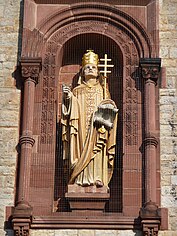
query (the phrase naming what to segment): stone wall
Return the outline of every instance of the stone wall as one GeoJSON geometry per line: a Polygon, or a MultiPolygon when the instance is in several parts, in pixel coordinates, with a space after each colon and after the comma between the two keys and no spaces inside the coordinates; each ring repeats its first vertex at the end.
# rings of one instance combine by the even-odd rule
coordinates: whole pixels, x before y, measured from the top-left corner
{"type": "MultiPolygon", "coordinates": [[[[0,0],[0,40],[1,44],[0,51],[0,135],[0,210],[0,236],[5,235],[4,229],[5,213],[5,206],[10,206],[14,205],[15,178],[15,174],[17,159],[16,145],[18,144],[19,130],[20,92],[16,85],[16,81],[14,77],[14,72],[16,69],[18,53],[18,49],[20,45],[19,23],[20,15],[20,5],[22,5],[20,0],[0,0]]],[[[160,236],[173,236],[177,235],[177,98],[176,94],[177,84],[177,0],[159,0],[160,8],[160,56],[162,59],[162,64],[166,69],[166,86],[160,90],[160,126],[161,134],[160,138],[161,146],[161,166],[162,206],[169,208],[169,231],[159,233],[160,236]]],[[[110,235],[113,236],[131,236],[135,235],[140,236],[142,232],[108,230],[106,231],[96,230],[31,230],[31,235],[40,236],[44,235],[53,236],[88,236],[110,235]]],[[[8,235],[12,235],[12,232],[7,232],[8,235]]]]}
{"type": "Polygon", "coordinates": [[[162,59],[162,66],[166,68],[166,84],[167,85],[163,84],[164,88],[160,89],[160,134],[161,156],[161,203],[162,207],[168,208],[169,212],[169,230],[171,234],[162,231],[160,235],[177,235],[177,95],[177,39],[177,0],[160,0],[160,26],[160,56],[162,59]]]}
{"type": "Polygon", "coordinates": [[[0,0],[0,235],[5,235],[4,229],[5,213],[5,206],[10,206],[14,205],[15,180],[17,157],[16,145],[18,144],[19,128],[19,119],[20,97],[20,91],[16,87],[16,82],[13,76],[16,69],[17,62],[19,29],[20,0],[0,0]]]}
{"type": "Polygon", "coordinates": [[[31,236],[42,236],[46,235],[47,236],[136,236],[142,236],[142,233],[139,231],[126,230],[127,231],[121,230],[47,230],[31,230],[30,235],[31,236]]]}

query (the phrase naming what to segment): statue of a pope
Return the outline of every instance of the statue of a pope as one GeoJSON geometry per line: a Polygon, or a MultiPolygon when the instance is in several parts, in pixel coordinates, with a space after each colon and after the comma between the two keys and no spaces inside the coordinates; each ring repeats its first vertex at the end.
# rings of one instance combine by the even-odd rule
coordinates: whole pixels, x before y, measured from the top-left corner
{"type": "Polygon", "coordinates": [[[110,180],[113,172],[113,168],[115,152],[117,120],[117,114],[118,110],[114,102],[110,98],[110,94],[107,87],[108,86],[103,86],[102,76],[99,76],[98,65],[98,55],[91,50],[90,50],[82,57],[82,70],[79,85],[72,90],[67,86],[63,86],[62,122],[63,159],[68,160],[71,172],[70,177],[69,184],[77,184],[81,186],[85,186],[96,185],[96,187],[108,186],[110,180]],[[107,91],[103,91],[105,87],[107,91]]]}

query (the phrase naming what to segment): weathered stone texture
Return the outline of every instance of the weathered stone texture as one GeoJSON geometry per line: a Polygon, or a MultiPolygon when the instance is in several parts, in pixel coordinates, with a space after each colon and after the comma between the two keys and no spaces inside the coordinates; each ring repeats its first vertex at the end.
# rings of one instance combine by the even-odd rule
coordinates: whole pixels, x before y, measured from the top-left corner
{"type": "Polygon", "coordinates": [[[163,231],[159,232],[158,236],[176,236],[176,232],[174,231],[166,231],[162,232],[163,231]]]}
{"type": "Polygon", "coordinates": [[[159,1],[160,5],[160,56],[162,59],[162,64],[166,69],[166,79],[167,81],[165,89],[161,89],[160,94],[160,133],[161,155],[161,201],[162,207],[165,207],[169,209],[169,229],[170,231],[160,232],[159,236],[177,235],[177,95],[176,97],[177,91],[177,66],[176,68],[177,62],[177,0],[166,0],[162,1],[159,1]]]}
{"type": "MultiPolygon", "coordinates": [[[[0,0],[0,40],[1,44],[0,51],[0,236],[5,235],[4,227],[5,215],[5,207],[14,205],[15,178],[16,172],[16,163],[17,155],[16,146],[18,142],[19,130],[19,119],[20,97],[20,91],[16,88],[15,84],[15,80],[13,77],[13,73],[15,69],[17,64],[18,44],[19,24],[20,0],[0,0]]],[[[7,234],[12,235],[12,231],[8,231],[7,234]]]]}
{"type": "Polygon", "coordinates": [[[121,230],[123,231],[119,230],[30,230],[30,235],[33,236],[126,236],[142,236],[142,232],[138,231],[126,230],[127,231],[121,230]]]}
{"type": "MultiPolygon", "coordinates": [[[[17,62],[19,29],[19,24],[20,0],[0,0],[0,40],[1,44],[0,51],[0,134],[0,154],[1,152],[0,164],[0,236],[5,235],[4,227],[5,213],[5,206],[14,205],[14,190],[15,180],[16,158],[17,157],[16,146],[18,142],[19,128],[20,91],[16,89],[13,74],[15,70],[17,62]]],[[[161,198],[162,206],[169,208],[169,231],[160,232],[158,236],[173,236],[177,235],[177,99],[176,95],[177,83],[177,0],[159,0],[160,10],[160,23],[159,27],[160,35],[160,56],[162,59],[162,65],[166,67],[167,85],[166,89],[161,89],[160,94],[160,130],[161,134],[160,138],[161,148],[161,176],[162,196],[161,198]]],[[[107,236],[112,235],[121,236],[125,235],[130,236],[136,235],[141,236],[141,232],[106,230],[108,231],[94,230],[31,230],[31,235],[40,236],[44,235],[51,236],[76,236],[96,236],[103,235],[107,236]]],[[[13,235],[12,231],[8,231],[6,235],[13,235]]]]}

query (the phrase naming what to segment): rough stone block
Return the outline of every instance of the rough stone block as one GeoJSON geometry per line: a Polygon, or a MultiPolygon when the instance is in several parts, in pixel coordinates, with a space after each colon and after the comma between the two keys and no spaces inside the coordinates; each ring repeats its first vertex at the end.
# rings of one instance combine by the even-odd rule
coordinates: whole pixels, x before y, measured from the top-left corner
{"type": "Polygon", "coordinates": [[[175,58],[171,59],[173,58],[163,58],[162,60],[162,64],[166,67],[164,68],[171,67],[175,67],[175,66],[177,59],[175,58]]]}
{"type": "Polygon", "coordinates": [[[164,196],[163,196],[161,200],[161,203],[163,207],[168,207],[166,208],[170,207],[173,207],[175,203],[174,198],[171,196],[166,196],[168,195],[164,196]]]}
{"type": "Polygon", "coordinates": [[[78,231],[76,230],[71,230],[68,229],[64,230],[55,230],[54,235],[55,236],[78,236],[78,231]]]}
{"type": "MultiPolygon", "coordinates": [[[[126,230],[126,236],[143,236],[143,233],[142,232],[137,230],[135,231],[130,230],[126,230]]],[[[118,236],[124,236],[125,235],[125,231],[121,230],[123,231],[118,231],[118,236]]]]}
{"type": "Polygon", "coordinates": [[[0,4],[0,17],[3,17],[4,15],[4,6],[1,6],[0,4]]]}
{"type": "MultiPolygon", "coordinates": [[[[170,78],[167,78],[167,88],[172,89],[170,88],[175,88],[177,83],[177,76],[172,77],[171,75],[170,78]]],[[[177,64],[177,62],[174,63],[177,64]]]]}
{"type": "MultiPolygon", "coordinates": [[[[172,135],[172,127],[171,127],[167,124],[164,125],[163,122],[164,124],[164,120],[162,117],[161,120],[160,125],[161,123],[160,129],[161,133],[160,131],[160,136],[161,138],[166,137],[171,137],[172,135]]],[[[168,123],[167,121],[166,123],[168,123]]]]}
{"type": "Polygon", "coordinates": [[[170,1],[165,1],[163,4],[163,14],[169,15],[173,15],[177,14],[177,7],[176,2],[173,2],[173,4],[170,3],[170,1]]]}
{"type": "Polygon", "coordinates": [[[167,67],[166,71],[167,75],[172,75],[170,76],[177,75],[177,68],[171,67],[167,67]]]}
{"type": "Polygon", "coordinates": [[[78,236],[95,236],[95,234],[94,230],[78,230],[78,236]]]}
{"type": "Polygon", "coordinates": [[[170,47],[170,58],[177,58],[177,48],[175,47],[170,47]]]}
{"type": "Polygon", "coordinates": [[[160,56],[164,58],[168,58],[169,56],[169,47],[161,47],[160,50],[160,56]]]}
{"type": "Polygon", "coordinates": [[[168,230],[170,231],[159,231],[159,232],[158,236],[176,236],[177,234],[177,232],[176,231],[172,231],[168,230]]]}
{"type": "Polygon", "coordinates": [[[8,110],[2,110],[0,114],[0,126],[7,126],[7,127],[11,126],[13,127],[18,125],[19,117],[19,113],[18,111],[8,110]]]}
{"type": "Polygon", "coordinates": [[[55,231],[53,230],[30,230],[30,236],[55,236],[55,231]]]}
{"type": "Polygon", "coordinates": [[[171,177],[169,174],[168,176],[163,174],[162,172],[161,174],[161,185],[165,186],[169,186],[171,183],[171,177]]]}
{"type": "MultiPolygon", "coordinates": [[[[169,105],[177,103],[176,102],[176,97],[174,96],[164,96],[160,98],[160,104],[163,105],[169,105]]],[[[169,110],[167,107],[165,108],[168,110],[169,110]]]]}
{"type": "MultiPolygon", "coordinates": [[[[104,230],[106,231],[99,230],[95,230],[95,236],[103,236],[103,231],[104,233],[104,235],[107,236],[118,236],[119,235],[117,230],[104,230]]],[[[129,236],[128,233],[127,236],[129,236]]]]}
{"type": "Polygon", "coordinates": [[[171,183],[172,185],[176,185],[177,187],[177,175],[173,175],[175,176],[171,176],[171,183]]]}
{"type": "Polygon", "coordinates": [[[160,98],[163,96],[175,96],[176,92],[176,89],[160,89],[160,98]]]}

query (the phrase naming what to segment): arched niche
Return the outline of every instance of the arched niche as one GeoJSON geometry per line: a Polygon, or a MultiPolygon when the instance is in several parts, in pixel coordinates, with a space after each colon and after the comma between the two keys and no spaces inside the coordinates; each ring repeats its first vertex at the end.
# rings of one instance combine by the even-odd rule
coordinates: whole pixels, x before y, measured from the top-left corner
{"type": "MultiPolygon", "coordinates": [[[[109,88],[111,92],[111,97],[115,100],[118,107],[120,108],[120,102],[116,94],[120,94],[120,89],[122,92],[122,86],[117,85],[122,83],[123,71],[123,57],[122,52],[119,46],[110,38],[104,35],[99,34],[95,33],[86,33],[75,36],[67,41],[63,46],[62,50],[62,55],[61,66],[59,70],[59,84],[66,82],[67,85],[71,85],[73,89],[77,85],[79,73],[81,66],[81,62],[83,54],[85,53],[87,49],[93,49],[99,56],[99,58],[104,58],[104,54],[107,53],[112,60],[110,63],[113,63],[114,67],[111,69],[112,73],[108,77],[108,81],[109,88]],[[74,80],[72,79],[74,75],[74,80]],[[116,88],[115,86],[116,83],[116,88]]],[[[61,98],[59,98],[59,103],[61,103],[61,98]]]]}
{"type": "Polygon", "coordinates": [[[61,145],[60,124],[62,96],[61,95],[62,84],[65,84],[74,88],[77,84],[79,77],[79,72],[81,68],[81,62],[83,54],[86,52],[86,49],[93,49],[99,56],[99,58],[104,58],[104,54],[107,53],[108,57],[112,59],[110,63],[115,66],[111,69],[112,73],[108,76],[107,81],[111,97],[116,103],[119,110],[119,114],[117,134],[117,141],[116,156],[113,179],[110,184],[111,194],[111,198],[107,207],[110,211],[120,212],[122,208],[122,183],[122,151],[123,129],[123,119],[122,121],[123,113],[123,57],[122,52],[119,46],[113,40],[109,38],[104,35],[93,33],[86,33],[75,36],[66,42],[63,46],[62,51],[62,55],[61,66],[59,70],[58,83],[57,81],[58,87],[58,130],[58,140],[56,162],[57,166],[55,176],[55,200],[61,199],[58,203],[59,209],[66,209],[67,205],[64,206],[65,202],[64,199],[64,195],[66,191],[66,184],[65,179],[61,180],[61,176],[64,176],[63,168],[62,151],[60,147],[61,145]]]}
{"type": "MultiPolygon", "coordinates": [[[[140,222],[135,220],[139,214],[139,210],[142,206],[144,202],[145,187],[144,182],[144,168],[143,164],[144,154],[142,149],[142,145],[144,136],[144,102],[143,98],[144,90],[143,81],[139,71],[139,64],[140,58],[149,58],[158,56],[156,45],[147,31],[147,29],[131,16],[118,8],[109,4],[92,2],[81,4],[72,4],[59,10],[54,8],[53,13],[41,21],[32,29],[27,27],[23,29],[22,57],[25,57],[25,63],[29,61],[29,70],[30,68],[30,59],[38,57],[42,58],[42,69],[40,77],[35,88],[33,125],[32,132],[35,141],[35,145],[32,150],[31,163],[28,168],[28,172],[29,186],[19,186],[27,190],[27,199],[33,208],[33,227],[43,227],[48,226],[55,228],[68,227],[68,220],[71,224],[70,227],[75,227],[75,221],[79,225],[80,222],[84,223],[84,217],[69,215],[60,211],[68,211],[67,207],[63,209],[59,209],[58,200],[64,196],[66,183],[63,184],[62,160],[61,149],[59,119],[60,121],[61,86],[62,82],[70,84],[73,79],[77,79],[81,58],[86,49],[90,47],[102,57],[106,52],[115,66],[111,75],[108,80],[113,100],[115,100],[120,110],[118,129],[118,133],[116,161],[113,179],[110,185],[111,193],[113,197],[105,210],[113,215],[104,215],[98,223],[98,228],[107,228],[108,223],[111,228],[125,228],[124,222],[128,228],[140,227],[140,222]],[[112,188],[117,185],[116,189],[112,188]],[[124,217],[123,222],[121,217],[124,217]]],[[[85,224],[85,227],[91,228],[95,219],[90,218],[85,224]]],[[[28,71],[35,77],[35,67],[34,70],[28,71]]]]}
{"type": "MultiPolygon", "coordinates": [[[[128,212],[130,208],[123,203],[127,201],[128,196],[132,197],[128,192],[124,192],[123,189],[127,189],[131,183],[126,180],[135,178],[132,196],[136,194],[138,188],[138,200],[134,212],[138,212],[142,202],[142,153],[138,150],[142,144],[142,137],[143,133],[142,122],[142,85],[139,79],[139,72],[137,68],[139,61],[139,50],[136,44],[131,37],[124,32],[110,25],[106,35],[104,23],[93,20],[91,24],[89,21],[80,22],[80,28],[81,34],[77,32],[77,25],[73,24],[57,30],[47,41],[43,53],[43,83],[41,79],[41,86],[43,86],[42,103],[48,103],[53,109],[47,111],[45,106],[42,104],[42,113],[46,114],[46,117],[52,117],[50,114],[52,113],[56,115],[58,123],[60,123],[61,99],[62,95],[61,90],[62,83],[77,85],[76,84],[82,56],[87,48],[93,48],[101,58],[106,51],[114,64],[113,72],[109,78],[108,82],[113,100],[116,102],[120,110],[119,119],[119,126],[117,138],[117,158],[115,162],[115,174],[111,184],[117,188],[115,192],[115,188],[111,188],[112,193],[112,201],[107,208],[119,213],[125,207],[127,214],[133,214],[128,212]],[[56,106],[54,100],[50,93],[46,95],[45,90],[49,91],[49,84],[54,84],[51,90],[55,91],[57,99],[56,106]],[[136,176],[131,172],[131,164],[129,164],[133,158],[137,160],[134,169],[138,170],[136,176]],[[123,172],[124,161],[127,169],[123,172]]],[[[64,196],[65,188],[66,184],[63,185],[61,176],[63,176],[62,170],[61,149],[61,143],[59,139],[55,142],[56,133],[58,138],[60,133],[60,126],[50,129],[56,122],[54,115],[52,120],[41,119],[41,124],[43,128],[40,133],[42,145],[50,145],[53,152],[52,156],[50,160],[53,160],[53,164],[58,170],[55,171],[54,190],[55,209],[58,209],[57,200],[64,196]],[[57,147],[57,151],[54,155],[55,144],[57,147]],[[47,134],[45,130],[51,130],[47,134]],[[54,162],[54,156],[56,157],[54,162]]],[[[133,200],[130,204],[134,205],[133,200]]],[[[43,151],[41,150],[41,156],[43,151]]]]}

